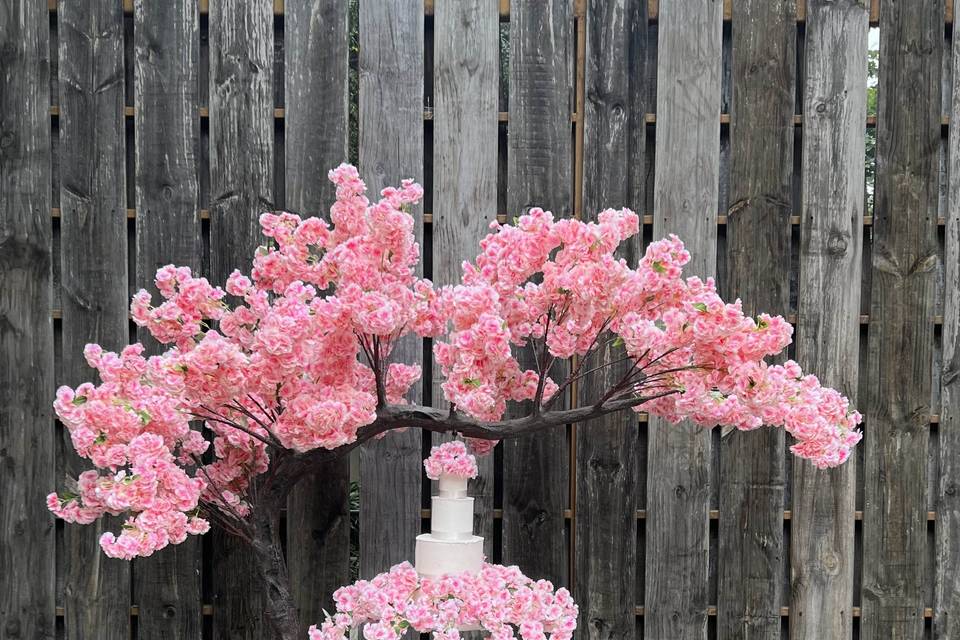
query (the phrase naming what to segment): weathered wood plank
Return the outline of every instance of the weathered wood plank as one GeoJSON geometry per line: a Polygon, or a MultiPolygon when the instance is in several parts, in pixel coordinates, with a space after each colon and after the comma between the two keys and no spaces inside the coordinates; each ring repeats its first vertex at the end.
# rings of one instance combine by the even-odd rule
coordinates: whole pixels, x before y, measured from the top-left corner
{"type": "Polygon", "coordinates": [[[864,640],[923,638],[923,598],[927,588],[924,557],[927,553],[927,459],[929,432],[924,416],[930,415],[934,301],[937,258],[936,222],[940,136],[942,17],[942,2],[927,0],[906,4],[883,2],[880,9],[881,28],[876,193],[873,231],[871,312],[865,452],[864,559],[861,633],[864,640]]]}
{"type": "MultiPolygon", "coordinates": [[[[818,0],[809,3],[807,9],[803,111],[808,115],[803,140],[801,241],[796,357],[801,366],[815,373],[823,383],[838,389],[855,403],[858,385],[860,277],[863,236],[861,222],[864,194],[864,132],[858,121],[866,108],[866,94],[868,11],[865,0],[856,0],[842,4],[818,0]]],[[[848,638],[852,632],[854,547],[855,461],[834,470],[823,471],[797,460],[793,466],[793,492],[791,537],[791,596],[790,635],[799,638],[848,638]]]]}
{"type": "MultiPolygon", "coordinates": [[[[423,182],[423,83],[424,53],[423,6],[420,0],[399,0],[387,3],[360,3],[359,106],[359,156],[360,170],[374,200],[383,187],[399,184],[402,179],[410,178],[423,182]]],[[[366,579],[400,561],[413,559],[416,534],[420,533],[420,510],[422,467],[422,436],[417,430],[408,430],[365,445],[361,450],[360,572],[366,579]]],[[[392,356],[393,361],[414,364],[422,362],[423,350],[422,341],[411,336],[397,345],[392,356]]],[[[422,205],[413,209],[417,241],[422,244],[422,205]]],[[[410,397],[419,400],[422,393],[422,383],[418,382],[410,391],[410,397]]]]}
{"type": "Polygon", "coordinates": [[[52,246],[49,210],[51,203],[51,146],[48,110],[50,102],[48,11],[42,3],[14,0],[0,8],[0,148],[0,276],[0,459],[0,615],[0,624],[7,638],[53,638],[55,630],[55,544],[53,519],[45,506],[45,495],[55,488],[54,468],[55,440],[52,406],[54,387],[54,359],[53,328],[49,313],[52,288],[52,246]]]}
{"type": "MultiPolygon", "coordinates": [[[[571,0],[552,0],[548,2],[518,3],[512,7],[510,30],[510,100],[511,120],[508,133],[508,216],[521,215],[535,205],[551,211],[558,219],[572,214],[572,151],[570,127],[573,37],[573,8],[571,0]]],[[[555,429],[503,443],[503,558],[505,564],[516,564],[528,575],[549,579],[557,585],[567,584],[567,569],[563,514],[568,502],[568,459],[565,433],[555,429]]],[[[551,373],[556,379],[563,379],[556,365],[551,373]]]]}
{"type": "MultiPolygon", "coordinates": [[[[273,16],[271,0],[222,0],[212,4],[209,15],[210,103],[210,280],[222,285],[234,269],[248,270],[253,252],[262,241],[258,220],[263,211],[273,209],[274,126],[273,121],[273,16]]],[[[250,579],[255,570],[251,555],[243,542],[217,529],[214,534],[211,584],[213,591],[213,638],[269,638],[264,612],[264,596],[257,581],[250,579]]]]}
{"type": "MultiPolygon", "coordinates": [[[[459,283],[463,260],[473,260],[479,251],[479,242],[489,231],[488,225],[497,215],[497,173],[499,58],[499,20],[496,5],[484,0],[465,0],[456,3],[442,2],[437,5],[434,21],[434,66],[433,165],[433,281],[438,287],[459,283]]],[[[484,550],[487,557],[493,559],[494,464],[492,454],[478,458],[479,476],[471,484],[471,493],[474,497],[474,533],[484,537],[484,550]]],[[[440,386],[442,378],[435,368],[433,379],[434,406],[446,406],[440,386]]],[[[449,436],[433,435],[434,444],[449,440],[449,436]]]]}
{"type": "MultiPolygon", "coordinates": [[[[742,299],[744,314],[753,315],[764,312],[786,315],[789,310],[790,258],[794,129],[793,120],[796,73],[795,0],[745,0],[736,4],[732,27],[730,197],[727,218],[725,297],[742,299]]],[[[720,510],[717,603],[718,637],[779,640],[781,631],[780,610],[783,578],[784,435],[782,429],[763,429],[747,433],[725,428],[720,440],[719,501],[720,510]]]]}
{"type": "MultiPolygon", "coordinates": [[[[156,269],[170,263],[187,266],[199,272],[202,252],[199,211],[198,153],[199,131],[197,86],[199,54],[199,18],[194,1],[184,0],[162,3],[138,0],[134,8],[134,44],[135,106],[138,116],[135,122],[135,193],[137,213],[136,240],[136,283],[158,295],[153,282],[156,269]]],[[[192,640],[201,638],[200,565],[200,540],[189,538],[184,543],[170,547],[149,558],[137,560],[134,567],[134,598],[139,607],[138,633],[142,640],[174,638],[192,640]]],[[[146,331],[138,331],[138,339],[146,345],[149,353],[159,353],[159,346],[146,331]]]]}
{"type": "MultiPolygon", "coordinates": [[[[348,2],[316,1],[289,3],[284,24],[285,78],[285,208],[303,215],[328,217],[326,213],[335,196],[335,188],[326,178],[326,171],[347,160],[348,78],[348,2]]],[[[291,494],[287,510],[287,565],[304,637],[308,626],[323,621],[323,610],[333,611],[332,594],[338,587],[349,582],[349,459],[345,458],[324,466],[313,476],[302,481],[291,494]]]]}
{"type": "Polygon", "coordinates": [[[327,171],[347,161],[348,69],[349,60],[348,3],[325,0],[313,0],[309,2],[292,3],[287,7],[284,36],[285,66],[285,165],[286,207],[298,214],[326,216],[335,196],[335,187],[327,179],[327,171]]]}
{"type": "MultiPolygon", "coordinates": [[[[638,424],[635,412],[630,411],[576,427],[575,598],[580,606],[579,635],[584,638],[632,640],[636,635],[637,571],[637,454],[638,424]]],[[[584,169],[582,220],[594,220],[598,212],[608,207],[643,209],[644,195],[645,104],[646,86],[647,24],[645,0],[621,0],[611,3],[595,0],[587,4],[585,19],[584,169]]],[[[593,403],[625,374],[626,366],[614,364],[584,379],[579,386],[579,404],[593,403]]],[[[623,358],[620,349],[607,348],[582,366],[585,370],[623,358]]],[[[622,246],[619,255],[632,265],[639,259],[641,238],[636,236],[622,246]]]]}
{"type": "MultiPolygon", "coordinates": [[[[676,232],[685,242],[692,256],[687,272],[704,277],[716,274],[716,214],[718,206],[722,4],[711,0],[664,4],[660,9],[658,28],[657,131],[655,165],[653,238],[676,232]]],[[[644,636],[652,638],[705,638],[707,632],[709,527],[708,522],[711,445],[710,432],[688,423],[673,426],[653,418],[648,426],[649,440],[648,488],[644,636]]]]}
{"type": "MultiPolygon", "coordinates": [[[[74,387],[95,376],[83,356],[84,345],[97,342],[109,350],[119,351],[128,343],[127,250],[124,95],[124,31],[122,6],[108,0],[92,3],[63,1],[58,12],[59,55],[61,259],[62,313],[62,382],[74,387]]],[[[64,626],[67,638],[127,639],[130,633],[130,562],[107,558],[99,548],[98,539],[105,530],[118,530],[121,519],[105,517],[92,526],[67,525],[64,530],[64,626]]],[[[66,430],[63,469],[71,479],[90,468],[90,462],[75,455],[66,430]]]]}
{"type": "MultiPolygon", "coordinates": [[[[936,542],[936,577],[933,628],[933,637],[938,640],[960,637],[960,387],[960,269],[960,136],[953,131],[948,140],[947,157],[947,206],[945,219],[944,272],[944,291],[942,341],[943,346],[939,438],[939,454],[940,474],[936,506],[939,517],[935,528],[936,542]]],[[[952,88],[950,96],[951,114],[955,121],[960,114],[960,32],[955,31],[952,44],[952,88]]],[[[959,15],[960,5],[954,0],[954,15],[959,15]]]]}

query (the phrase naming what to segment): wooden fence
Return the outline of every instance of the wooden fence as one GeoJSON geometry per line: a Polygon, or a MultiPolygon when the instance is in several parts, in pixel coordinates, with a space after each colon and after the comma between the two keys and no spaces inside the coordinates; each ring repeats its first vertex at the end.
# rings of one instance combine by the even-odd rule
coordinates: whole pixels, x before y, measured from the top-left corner
{"type": "MultiPolygon", "coordinates": [[[[450,284],[494,216],[513,216],[534,204],[586,220],[602,207],[628,205],[643,213],[643,238],[624,251],[632,261],[650,239],[678,232],[692,251],[691,273],[717,276],[723,295],[790,317],[798,329],[791,356],[852,397],[865,414],[865,439],[854,462],[828,473],[791,461],[781,432],[708,432],[627,415],[512,442],[484,461],[476,521],[490,557],[571,587],[581,607],[579,638],[960,638],[960,143],[949,123],[960,106],[960,43],[951,39],[955,0],[659,0],[359,0],[262,0],[4,0],[0,15],[0,636],[6,638],[255,638],[263,636],[262,610],[242,547],[215,533],[132,563],[106,559],[96,546],[101,527],[62,526],[46,512],[43,496],[81,469],[51,411],[54,388],[90,378],[81,351],[89,340],[117,349],[136,336],[127,319],[128,296],[165,263],[187,264],[220,283],[233,268],[246,266],[257,239],[257,213],[277,208],[322,215],[334,196],[324,172],[354,155],[373,190],[410,176],[424,182],[427,199],[415,213],[425,255],[424,272],[440,284],[450,284]],[[880,26],[878,112],[867,117],[868,28],[880,26]],[[865,137],[876,140],[875,180],[865,184],[865,137]]],[[[352,554],[364,577],[412,556],[414,536],[429,525],[429,488],[420,470],[430,437],[411,430],[366,448],[359,455],[359,547],[351,553],[350,464],[334,463],[292,496],[286,515],[287,552],[304,621],[318,621],[333,589],[349,580],[352,554]]],[[[419,393],[426,402],[440,400],[429,365],[419,393]]],[[[422,360],[422,344],[409,342],[401,350],[408,362],[422,360]]]]}

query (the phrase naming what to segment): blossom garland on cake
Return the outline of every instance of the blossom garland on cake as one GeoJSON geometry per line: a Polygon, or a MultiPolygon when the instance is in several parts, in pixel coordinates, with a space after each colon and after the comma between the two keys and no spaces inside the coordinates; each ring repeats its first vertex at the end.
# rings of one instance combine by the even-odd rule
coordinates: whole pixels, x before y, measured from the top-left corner
{"type": "Polygon", "coordinates": [[[432,448],[430,456],[424,460],[423,464],[428,478],[432,480],[439,480],[442,475],[447,475],[462,479],[471,479],[477,477],[478,469],[475,457],[468,453],[466,445],[462,441],[454,440],[432,448]]]}
{"type": "Polygon", "coordinates": [[[334,594],[336,613],[329,616],[318,628],[315,624],[309,628],[309,640],[344,640],[351,630],[363,625],[363,635],[366,640],[398,640],[409,628],[419,633],[432,633],[434,640],[456,640],[461,637],[458,628],[482,628],[495,640],[511,640],[518,637],[524,640],[570,640],[577,623],[578,608],[566,588],[555,589],[548,580],[530,580],[515,566],[484,564],[478,574],[447,575],[435,578],[420,577],[409,563],[404,562],[368,581],[362,580],[339,589],[334,594]]]}

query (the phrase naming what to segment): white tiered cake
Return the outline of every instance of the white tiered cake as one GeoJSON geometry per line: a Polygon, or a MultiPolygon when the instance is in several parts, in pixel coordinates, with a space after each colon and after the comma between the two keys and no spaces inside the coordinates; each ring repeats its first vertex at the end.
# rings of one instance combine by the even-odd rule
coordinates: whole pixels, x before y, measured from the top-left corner
{"type": "Polygon", "coordinates": [[[442,575],[467,572],[476,573],[480,571],[483,561],[483,538],[473,535],[473,518],[474,498],[467,496],[467,479],[445,474],[439,476],[439,495],[432,497],[431,524],[431,533],[419,535],[416,540],[415,559],[415,569],[421,576],[434,577],[442,575]]]}

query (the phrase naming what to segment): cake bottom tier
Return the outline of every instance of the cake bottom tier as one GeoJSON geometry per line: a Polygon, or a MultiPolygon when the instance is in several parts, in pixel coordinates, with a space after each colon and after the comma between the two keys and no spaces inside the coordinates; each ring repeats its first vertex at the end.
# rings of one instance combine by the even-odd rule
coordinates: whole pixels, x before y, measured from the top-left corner
{"type": "Polygon", "coordinates": [[[476,573],[481,569],[484,557],[483,552],[483,538],[478,536],[472,536],[462,539],[450,540],[436,538],[430,534],[421,534],[416,538],[415,559],[415,569],[421,576],[436,577],[445,574],[455,574],[467,572],[476,573]]]}

